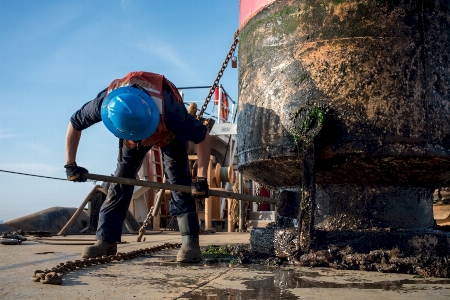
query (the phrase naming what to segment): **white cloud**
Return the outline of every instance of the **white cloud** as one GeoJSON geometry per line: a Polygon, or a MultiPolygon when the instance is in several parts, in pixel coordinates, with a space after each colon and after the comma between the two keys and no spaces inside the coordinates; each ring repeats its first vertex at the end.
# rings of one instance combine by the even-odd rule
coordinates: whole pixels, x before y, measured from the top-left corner
{"type": "Polygon", "coordinates": [[[50,149],[49,148],[44,146],[40,144],[32,143],[28,143],[24,145],[29,148],[35,152],[38,152],[42,154],[48,154],[50,153],[50,149]]]}
{"type": "Polygon", "coordinates": [[[0,139],[10,138],[18,136],[18,134],[17,134],[13,132],[12,133],[10,129],[4,129],[0,128],[0,139]]]}
{"type": "Polygon", "coordinates": [[[153,37],[147,37],[147,40],[141,42],[137,44],[139,49],[156,57],[172,65],[183,73],[190,76],[190,77],[197,78],[199,77],[192,71],[194,68],[185,62],[181,57],[174,49],[174,47],[164,43],[161,38],[153,37]]]}
{"type": "Polygon", "coordinates": [[[122,8],[127,9],[129,4],[131,1],[132,0],[121,0],[120,3],[122,8]]]}
{"type": "Polygon", "coordinates": [[[12,137],[16,137],[17,135],[18,134],[8,133],[0,133],[0,139],[10,138],[12,137]]]}

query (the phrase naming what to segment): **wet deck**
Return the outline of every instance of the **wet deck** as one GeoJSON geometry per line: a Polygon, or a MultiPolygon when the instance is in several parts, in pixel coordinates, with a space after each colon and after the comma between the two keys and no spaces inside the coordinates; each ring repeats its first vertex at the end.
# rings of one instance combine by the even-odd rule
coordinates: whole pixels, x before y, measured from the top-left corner
{"type": "MultiPolygon", "coordinates": [[[[62,262],[79,259],[84,245],[51,245],[27,241],[19,245],[0,245],[0,276],[2,280],[0,287],[0,299],[26,299],[30,298],[47,299],[206,299],[210,300],[235,299],[347,299],[450,299],[450,280],[439,278],[417,278],[413,275],[355,271],[346,271],[324,268],[302,268],[290,266],[270,267],[257,265],[233,267],[222,265],[205,265],[201,264],[183,265],[177,264],[175,260],[177,249],[161,251],[152,256],[148,255],[125,261],[89,267],[68,272],[63,276],[63,285],[48,285],[30,281],[36,269],[49,269],[62,262]]],[[[169,243],[180,243],[180,238],[178,232],[165,232],[160,234],[146,235],[146,242],[136,243],[136,236],[123,236],[127,243],[119,245],[119,251],[124,252],[169,243]]],[[[249,233],[217,233],[201,236],[201,245],[221,245],[249,243],[249,233]]],[[[70,236],[57,238],[63,240],[70,238],[93,238],[93,236],[70,236]]]]}

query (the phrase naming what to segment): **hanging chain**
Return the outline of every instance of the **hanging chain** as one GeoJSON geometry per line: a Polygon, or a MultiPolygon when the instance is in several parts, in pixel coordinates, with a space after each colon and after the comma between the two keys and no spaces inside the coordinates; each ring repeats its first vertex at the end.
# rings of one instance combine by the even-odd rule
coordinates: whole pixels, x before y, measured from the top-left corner
{"type": "Polygon", "coordinates": [[[212,86],[198,115],[197,114],[197,119],[201,119],[206,109],[208,104],[210,101],[215,89],[218,85],[221,77],[222,77],[223,73],[227,66],[229,61],[233,56],[237,45],[238,43],[239,30],[237,30],[234,35],[234,40],[229,51],[215,80],[212,86]]]}
{"type": "MultiPolygon", "coordinates": [[[[144,234],[146,228],[151,222],[151,218],[153,213],[154,207],[155,206],[152,206],[149,211],[144,222],[143,223],[140,229],[139,228],[139,233],[143,232],[144,234]]],[[[140,240],[137,241],[140,242],[140,240]]]]}
{"type": "Polygon", "coordinates": [[[51,269],[43,270],[36,270],[31,280],[35,282],[40,282],[46,284],[62,285],[62,275],[72,270],[79,269],[95,265],[110,263],[114,261],[118,261],[131,259],[148,254],[152,254],[156,252],[168,249],[173,249],[180,248],[182,244],[176,243],[166,243],[161,245],[148,248],[144,248],[124,253],[118,253],[114,255],[105,255],[101,257],[93,258],[89,258],[81,260],[69,261],[62,263],[51,269]]]}

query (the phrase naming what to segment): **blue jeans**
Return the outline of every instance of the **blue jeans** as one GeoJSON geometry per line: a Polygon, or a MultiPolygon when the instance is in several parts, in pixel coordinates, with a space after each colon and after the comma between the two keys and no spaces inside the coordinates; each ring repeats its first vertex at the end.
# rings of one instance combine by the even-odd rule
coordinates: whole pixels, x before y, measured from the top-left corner
{"type": "MultiPolygon", "coordinates": [[[[111,183],[109,187],[107,197],[100,210],[98,226],[96,236],[96,240],[104,240],[108,242],[121,242],[122,228],[135,186],[111,183]]],[[[186,141],[176,138],[168,145],[161,148],[165,175],[168,183],[189,186],[191,185],[191,175],[189,169],[186,141]]],[[[135,179],[146,153],[152,148],[149,146],[141,146],[130,149],[123,145],[121,149],[121,160],[119,155],[116,171],[114,176],[135,179]]],[[[195,201],[191,194],[171,191],[170,212],[171,215],[177,215],[187,212],[195,212],[196,208],[195,201]]]]}

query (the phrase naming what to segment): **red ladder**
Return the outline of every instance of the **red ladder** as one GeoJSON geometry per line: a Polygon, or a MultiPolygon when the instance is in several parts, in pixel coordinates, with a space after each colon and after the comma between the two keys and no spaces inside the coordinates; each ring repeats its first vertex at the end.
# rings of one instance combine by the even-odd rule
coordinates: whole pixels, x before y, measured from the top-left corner
{"type": "MultiPolygon", "coordinates": [[[[149,154],[149,165],[151,166],[149,174],[149,180],[155,182],[163,182],[164,174],[162,158],[162,154],[160,148],[153,146],[149,154]]],[[[168,214],[168,210],[166,206],[166,200],[165,196],[163,196],[160,209],[160,213],[159,215],[165,219],[166,227],[169,218],[168,214]]],[[[154,190],[153,202],[159,190],[154,190]]],[[[159,224],[155,225],[154,223],[154,229],[155,227],[159,228],[159,224]]],[[[149,203],[149,208],[151,203],[149,203]]]]}

